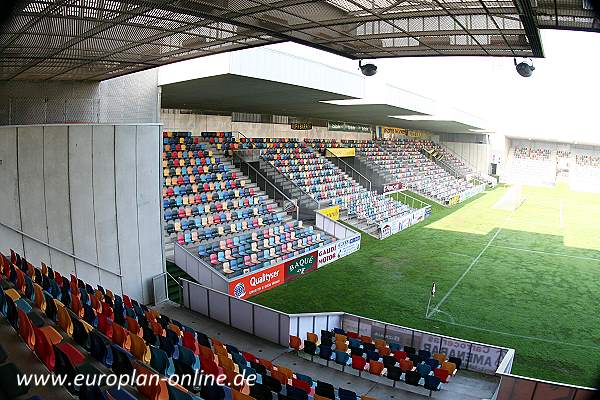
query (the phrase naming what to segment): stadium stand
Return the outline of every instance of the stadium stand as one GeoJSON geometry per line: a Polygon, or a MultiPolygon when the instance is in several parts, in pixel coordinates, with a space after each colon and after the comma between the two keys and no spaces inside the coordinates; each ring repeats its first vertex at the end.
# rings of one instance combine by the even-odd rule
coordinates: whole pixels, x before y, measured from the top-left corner
{"type": "MultiPolygon", "coordinates": [[[[211,145],[215,145],[216,149],[230,155],[237,150],[259,150],[262,161],[268,164],[282,177],[322,206],[338,205],[342,208],[343,218],[352,224],[360,223],[360,228],[368,232],[375,231],[381,221],[407,213],[413,210],[406,205],[374,192],[370,192],[355,181],[326,158],[322,156],[310,146],[317,144],[320,152],[331,146],[342,147],[339,143],[331,139],[306,140],[302,142],[296,139],[282,138],[235,138],[231,132],[203,132],[202,137],[211,145]]],[[[328,244],[327,240],[322,244],[328,244]]]]}
{"type": "MultiPolygon", "coordinates": [[[[120,296],[99,286],[95,289],[73,275],[69,279],[43,264],[39,269],[11,250],[10,260],[0,253],[0,274],[2,281],[0,297],[2,315],[14,328],[51,372],[67,375],[65,387],[74,394],[86,399],[90,398],[131,399],[135,398],[207,400],[230,399],[303,399],[336,398],[358,400],[359,394],[300,373],[221,341],[146,307],[125,295],[120,296]],[[137,375],[156,375],[166,378],[173,375],[195,375],[198,370],[212,376],[225,375],[226,385],[180,381],[181,385],[171,386],[167,380],[148,380],[134,388],[128,387],[119,390],[109,387],[78,387],[72,385],[75,374],[95,375],[103,373],[131,375],[135,371],[137,375]],[[235,377],[242,374],[246,377],[254,373],[258,378],[254,385],[235,377]]],[[[13,376],[15,371],[11,364],[0,366],[7,376],[13,376]]],[[[27,390],[10,385],[2,390],[27,390]]]]}
{"type": "Polygon", "coordinates": [[[343,371],[353,370],[361,376],[370,377],[386,377],[389,383],[395,387],[397,382],[402,381],[409,385],[422,387],[431,392],[441,390],[457,372],[463,362],[460,358],[448,357],[442,353],[431,354],[429,350],[418,349],[408,346],[401,347],[398,343],[389,343],[382,339],[376,339],[353,332],[348,332],[337,328],[332,331],[322,330],[320,336],[312,332],[307,332],[304,342],[299,336],[290,336],[290,348],[313,360],[323,361],[328,365],[341,367],[343,371]]]}
{"type": "Polygon", "coordinates": [[[431,140],[402,140],[367,140],[359,141],[347,140],[343,141],[345,146],[355,148],[360,159],[373,167],[379,172],[387,176],[389,182],[400,181],[408,188],[420,194],[445,204],[449,202],[450,198],[473,187],[470,183],[465,180],[453,176],[421,152],[425,147],[433,149],[437,148],[431,140]]]}
{"type": "Polygon", "coordinates": [[[569,183],[571,188],[577,191],[600,192],[600,154],[597,152],[585,152],[581,150],[574,154],[574,162],[571,162],[571,166],[569,170],[569,183]]]}
{"type": "Polygon", "coordinates": [[[556,184],[557,168],[556,154],[551,149],[546,147],[542,144],[538,144],[536,148],[523,145],[518,145],[510,149],[505,169],[502,178],[504,182],[510,183],[552,186],[556,184]]]}
{"type": "MultiPolygon", "coordinates": [[[[180,244],[197,248],[197,254],[208,263],[230,278],[279,263],[283,260],[312,251],[335,240],[333,237],[306,225],[301,221],[293,220],[252,182],[234,167],[229,157],[235,150],[267,146],[267,142],[257,141],[239,142],[229,133],[205,133],[200,137],[193,137],[190,132],[164,132],[163,137],[163,203],[166,235],[180,244]]],[[[290,146],[298,143],[289,141],[290,146]]]]}

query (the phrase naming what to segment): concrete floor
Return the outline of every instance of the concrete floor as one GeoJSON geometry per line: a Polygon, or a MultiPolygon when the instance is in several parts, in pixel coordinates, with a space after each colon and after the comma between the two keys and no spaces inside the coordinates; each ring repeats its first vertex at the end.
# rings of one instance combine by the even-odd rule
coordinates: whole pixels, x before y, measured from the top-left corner
{"type": "MultiPolygon", "coordinates": [[[[160,312],[212,337],[216,338],[225,343],[232,344],[241,350],[250,352],[259,357],[265,358],[300,373],[331,383],[336,387],[342,387],[353,391],[359,394],[366,394],[381,400],[386,399],[400,399],[404,400],[421,399],[428,397],[429,391],[408,385],[402,382],[398,383],[396,388],[390,386],[388,378],[371,376],[367,373],[362,373],[360,378],[351,368],[346,368],[344,373],[330,362],[328,366],[319,364],[320,360],[311,361],[295,354],[283,347],[256,337],[217,321],[210,319],[171,302],[166,302],[154,307],[160,312]]],[[[432,393],[432,398],[451,400],[473,400],[490,399],[498,385],[499,381],[498,377],[461,370],[445,385],[441,391],[432,393]]]]}

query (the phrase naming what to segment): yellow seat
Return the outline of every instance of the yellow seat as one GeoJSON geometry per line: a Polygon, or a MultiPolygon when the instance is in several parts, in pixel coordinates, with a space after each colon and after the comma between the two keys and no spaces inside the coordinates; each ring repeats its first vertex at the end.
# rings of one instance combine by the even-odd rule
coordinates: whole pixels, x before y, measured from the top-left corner
{"type": "Polygon", "coordinates": [[[63,303],[56,299],[54,299],[57,311],[57,318],[58,324],[61,328],[68,336],[72,336],[73,332],[73,325],[71,317],[63,303]]]}
{"type": "Polygon", "coordinates": [[[20,294],[14,289],[11,288],[4,291],[5,295],[9,297],[13,300],[14,303],[16,301],[21,297],[20,294]]]}

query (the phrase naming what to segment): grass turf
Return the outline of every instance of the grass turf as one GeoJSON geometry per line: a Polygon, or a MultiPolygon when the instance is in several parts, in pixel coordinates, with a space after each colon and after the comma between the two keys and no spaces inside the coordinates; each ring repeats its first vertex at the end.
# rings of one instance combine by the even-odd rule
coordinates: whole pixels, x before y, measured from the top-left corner
{"type": "Polygon", "coordinates": [[[517,351],[512,373],[585,386],[596,386],[600,365],[600,195],[571,192],[564,184],[553,188],[523,187],[524,203],[514,212],[491,208],[507,191],[507,187],[499,187],[451,209],[433,205],[433,215],[425,221],[383,241],[376,240],[363,233],[360,251],[302,278],[254,297],[253,301],[290,313],[344,311],[388,322],[471,340],[511,347],[517,351]],[[439,305],[439,310],[426,319],[425,312],[432,281],[437,283],[437,293],[431,306],[439,305]],[[451,289],[471,265],[469,270],[455,287],[451,289]]]}

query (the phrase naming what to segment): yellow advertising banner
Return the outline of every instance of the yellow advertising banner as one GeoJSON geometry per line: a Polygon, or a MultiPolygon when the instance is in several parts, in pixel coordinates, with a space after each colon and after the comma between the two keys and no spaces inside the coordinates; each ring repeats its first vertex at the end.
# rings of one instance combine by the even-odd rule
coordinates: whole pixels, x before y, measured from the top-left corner
{"type": "Polygon", "coordinates": [[[327,148],[327,155],[331,155],[339,157],[354,157],[355,155],[355,148],[327,148]]]}
{"type": "Polygon", "coordinates": [[[333,206],[331,207],[330,207],[319,210],[319,213],[328,217],[334,220],[339,220],[340,216],[340,206],[333,206]]]}
{"type": "Polygon", "coordinates": [[[392,135],[402,135],[407,137],[419,139],[422,138],[426,138],[430,136],[430,132],[419,130],[411,130],[400,128],[395,127],[391,127],[381,126],[380,129],[380,133],[382,137],[386,137],[392,135]]]}
{"type": "Polygon", "coordinates": [[[449,199],[448,204],[449,206],[453,206],[459,203],[460,201],[460,195],[455,195],[449,199]]]}
{"type": "Polygon", "coordinates": [[[408,131],[408,130],[402,128],[392,127],[388,127],[385,126],[381,127],[381,133],[385,135],[387,134],[394,135],[406,135],[408,131]]]}

